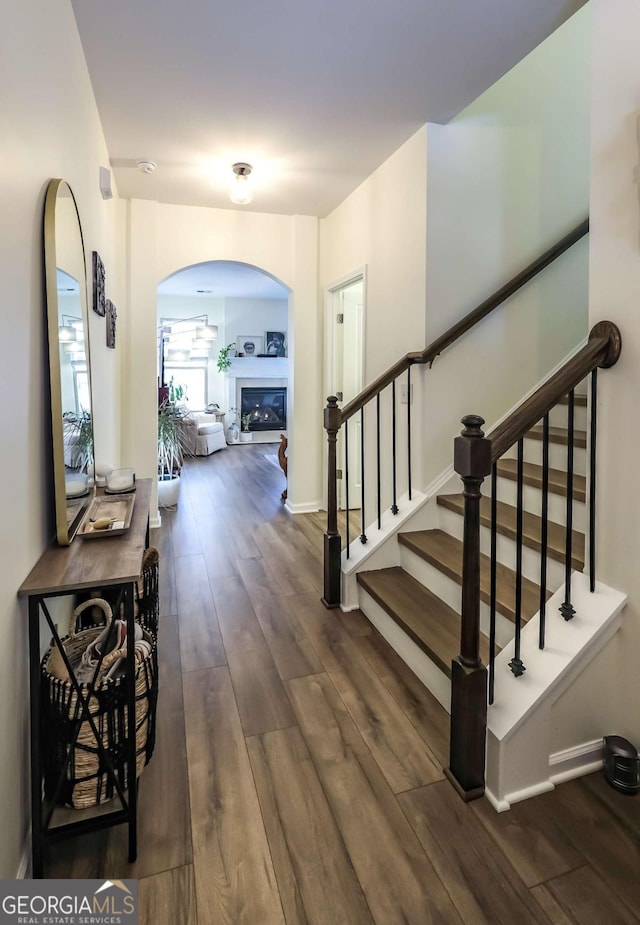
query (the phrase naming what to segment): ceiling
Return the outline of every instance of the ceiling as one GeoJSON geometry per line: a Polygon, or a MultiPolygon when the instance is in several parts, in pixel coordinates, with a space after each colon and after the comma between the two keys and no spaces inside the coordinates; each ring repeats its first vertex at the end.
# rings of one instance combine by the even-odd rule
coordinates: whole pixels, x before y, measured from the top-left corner
{"type": "Polygon", "coordinates": [[[170,0],[72,0],[120,195],[173,203],[280,213],[325,216],[425,122],[446,122],[513,66],[587,0],[307,0],[236,0],[232,3],[192,0],[183,4],[170,0]],[[227,195],[231,163],[248,160],[254,167],[255,198],[250,206],[233,207],[227,195]],[[143,158],[158,162],[154,174],[142,174],[135,165],[143,158]]]}
{"type": "Polygon", "coordinates": [[[209,261],[180,270],[160,283],[158,287],[158,294],[172,296],[192,296],[208,298],[287,299],[289,290],[282,284],[264,272],[246,264],[233,261],[209,261]]]}

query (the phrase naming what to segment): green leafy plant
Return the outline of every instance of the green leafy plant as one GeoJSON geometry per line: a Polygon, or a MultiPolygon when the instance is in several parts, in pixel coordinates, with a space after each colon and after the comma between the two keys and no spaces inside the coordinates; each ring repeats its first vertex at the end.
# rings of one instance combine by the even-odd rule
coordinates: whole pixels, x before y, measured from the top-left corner
{"type": "Polygon", "coordinates": [[[220,348],[216,362],[219,373],[225,372],[231,365],[230,351],[235,349],[235,343],[231,343],[224,347],[220,348]]]}
{"type": "Polygon", "coordinates": [[[93,463],[93,431],[92,420],[90,412],[84,409],[79,412],[65,412],[63,416],[63,427],[64,441],[68,449],[69,464],[71,468],[77,469],[81,472],[87,472],[88,466],[93,463]]]}
{"type": "Polygon", "coordinates": [[[183,462],[184,454],[187,447],[187,412],[176,407],[174,403],[169,400],[162,403],[158,409],[158,475],[160,480],[167,480],[179,475],[183,462]]]}
{"type": "Polygon", "coordinates": [[[250,428],[251,417],[251,413],[246,413],[241,416],[242,431],[248,432],[250,428]]]}
{"type": "Polygon", "coordinates": [[[174,403],[186,398],[186,388],[182,385],[174,383],[174,377],[172,376],[169,382],[169,402],[174,403]]]}

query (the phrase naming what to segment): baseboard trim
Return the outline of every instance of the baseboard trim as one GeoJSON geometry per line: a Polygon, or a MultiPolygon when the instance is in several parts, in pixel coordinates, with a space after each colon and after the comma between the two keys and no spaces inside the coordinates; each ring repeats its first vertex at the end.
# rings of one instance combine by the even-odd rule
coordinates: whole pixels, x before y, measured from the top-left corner
{"type": "Polygon", "coordinates": [[[291,504],[287,501],[284,506],[287,511],[292,514],[313,513],[317,512],[321,510],[321,502],[319,501],[304,503],[299,503],[291,504]]]}
{"type": "Polygon", "coordinates": [[[599,770],[603,764],[603,743],[601,738],[553,753],[549,759],[550,779],[555,785],[599,770]]]}
{"type": "Polygon", "coordinates": [[[28,879],[29,877],[31,866],[31,831],[29,830],[26,836],[20,861],[16,875],[16,880],[28,879]]]}
{"type": "Polygon", "coordinates": [[[157,515],[150,518],[149,525],[150,529],[160,528],[162,521],[159,511],[157,515]]]}

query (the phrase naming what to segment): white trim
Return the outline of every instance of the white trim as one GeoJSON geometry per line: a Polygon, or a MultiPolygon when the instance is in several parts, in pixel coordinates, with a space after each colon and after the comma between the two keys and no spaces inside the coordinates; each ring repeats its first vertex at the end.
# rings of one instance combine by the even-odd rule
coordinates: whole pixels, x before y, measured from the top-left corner
{"type": "Polygon", "coordinates": [[[551,754],[549,758],[550,779],[555,785],[596,771],[603,767],[603,743],[601,738],[551,754]]]}
{"type": "Polygon", "coordinates": [[[32,842],[31,829],[29,829],[26,835],[22,853],[15,879],[17,880],[28,879],[31,871],[31,854],[32,842]]]}
{"type": "Polygon", "coordinates": [[[314,513],[322,510],[321,501],[296,503],[290,503],[287,501],[284,506],[287,511],[292,514],[314,513]]]}
{"type": "Polygon", "coordinates": [[[150,517],[149,528],[153,529],[161,527],[162,522],[159,510],[156,515],[150,517]]]}

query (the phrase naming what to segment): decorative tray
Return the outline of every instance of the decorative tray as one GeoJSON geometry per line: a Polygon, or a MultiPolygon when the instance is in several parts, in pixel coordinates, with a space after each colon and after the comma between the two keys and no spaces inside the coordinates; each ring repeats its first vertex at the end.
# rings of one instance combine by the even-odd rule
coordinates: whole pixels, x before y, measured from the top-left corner
{"type": "Polygon", "coordinates": [[[86,538],[93,538],[117,535],[124,533],[130,526],[135,500],[135,494],[130,494],[125,497],[112,496],[99,496],[94,499],[80,528],[77,535],[86,538]],[[105,529],[96,530],[93,524],[103,518],[107,518],[112,521],[111,526],[105,529]]]}

